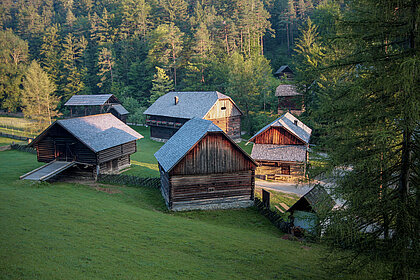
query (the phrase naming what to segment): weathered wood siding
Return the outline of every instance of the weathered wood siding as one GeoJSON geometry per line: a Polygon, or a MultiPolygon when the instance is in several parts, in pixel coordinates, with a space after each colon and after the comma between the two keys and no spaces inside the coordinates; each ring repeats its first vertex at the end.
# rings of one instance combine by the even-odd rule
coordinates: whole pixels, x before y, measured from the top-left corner
{"type": "Polygon", "coordinates": [[[167,206],[170,207],[170,193],[171,187],[170,178],[168,173],[164,171],[160,164],[159,165],[160,176],[161,182],[161,192],[167,206]]]}
{"type": "Polygon", "coordinates": [[[256,136],[254,142],[256,144],[266,144],[287,145],[304,145],[304,142],[299,139],[283,128],[279,127],[270,127],[269,129],[262,133],[256,136]]]}
{"type": "Polygon", "coordinates": [[[171,190],[170,194],[172,203],[190,201],[194,204],[194,200],[198,200],[220,198],[224,198],[240,196],[245,196],[252,200],[253,195],[254,181],[253,170],[241,171],[243,172],[226,173],[202,175],[175,175],[170,177],[170,182],[171,190]]]}
{"type": "Polygon", "coordinates": [[[222,133],[210,133],[200,141],[173,169],[170,173],[173,175],[211,174],[216,173],[227,173],[250,170],[255,169],[255,166],[252,161],[248,158],[233,144],[222,133]]]}
{"type": "Polygon", "coordinates": [[[146,124],[150,126],[151,138],[168,139],[174,135],[178,131],[180,127],[188,121],[188,119],[180,118],[176,118],[160,116],[148,115],[147,117],[146,124]]]}
{"type": "Polygon", "coordinates": [[[230,99],[219,99],[204,117],[204,119],[210,120],[211,119],[226,118],[235,116],[239,116],[239,118],[242,114],[233,103],[230,99]]]}
{"type": "Polygon", "coordinates": [[[232,117],[214,119],[208,119],[211,121],[225,132],[227,135],[233,139],[237,139],[241,137],[241,120],[240,116],[236,116],[232,117]]]}
{"type": "Polygon", "coordinates": [[[107,149],[99,152],[98,155],[98,163],[102,163],[115,159],[119,158],[124,155],[128,155],[136,152],[136,141],[132,141],[132,142],[127,143],[107,149]]]}
{"type": "Polygon", "coordinates": [[[44,138],[39,141],[35,146],[36,150],[37,148],[38,161],[43,162],[50,162],[56,159],[61,160],[73,161],[74,160],[82,163],[91,164],[96,164],[96,154],[92,151],[77,139],[60,126],[59,125],[55,125],[48,131],[44,138]]]}
{"type": "Polygon", "coordinates": [[[122,169],[128,167],[130,164],[130,155],[123,155],[123,156],[106,161],[99,164],[99,174],[105,174],[116,173],[122,169]]]}
{"type": "Polygon", "coordinates": [[[296,180],[304,176],[304,164],[291,163],[275,162],[258,162],[259,166],[257,168],[255,172],[257,178],[273,180],[290,181],[296,180]],[[285,174],[288,170],[290,174],[285,174]]]}

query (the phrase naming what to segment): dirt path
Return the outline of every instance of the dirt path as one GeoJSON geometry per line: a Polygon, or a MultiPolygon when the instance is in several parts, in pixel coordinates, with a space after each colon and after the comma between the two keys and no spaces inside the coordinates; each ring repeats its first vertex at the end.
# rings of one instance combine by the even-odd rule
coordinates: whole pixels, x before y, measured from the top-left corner
{"type": "Polygon", "coordinates": [[[261,188],[288,193],[292,193],[301,196],[305,194],[312,188],[313,184],[298,184],[294,183],[276,182],[271,182],[260,180],[256,180],[255,182],[255,186],[259,188],[261,188]]]}

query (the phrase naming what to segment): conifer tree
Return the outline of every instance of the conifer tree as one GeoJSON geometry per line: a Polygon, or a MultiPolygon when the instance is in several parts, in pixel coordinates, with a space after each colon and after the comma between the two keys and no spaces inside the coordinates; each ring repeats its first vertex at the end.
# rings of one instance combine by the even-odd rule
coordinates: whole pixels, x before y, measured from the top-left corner
{"type": "Polygon", "coordinates": [[[53,118],[60,116],[57,110],[57,106],[59,102],[59,98],[54,95],[54,92],[56,88],[55,84],[54,84],[36,61],[33,61],[28,68],[22,83],[23,88],[22,93],[22,109],[26,118],[34,120],[37,124],[37,128],[41,130],[52,123],[53,118]]]}
{"type": "Polygon", "coordinates": [[[154,80],[153,78],[152,83],[151,95],[149,99],[149,103],[150,105],[154,103],[158,98],[173,90],[174,88],[173,81],[167,76],[163,68],[156,67],[157,72],[154,76],[154,80]]]}

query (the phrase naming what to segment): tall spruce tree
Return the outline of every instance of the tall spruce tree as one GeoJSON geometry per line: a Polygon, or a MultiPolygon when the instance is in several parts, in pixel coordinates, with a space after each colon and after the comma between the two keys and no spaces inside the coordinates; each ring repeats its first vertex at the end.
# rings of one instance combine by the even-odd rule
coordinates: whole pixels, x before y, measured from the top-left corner
{"type": "Polygon", "coordinates": [[[174,88],[173,81],[167,76],[163,68],[156,67],[157,72],[154,76],[154,80],[153,78],[152,83],[151,95],[149,99],[149,103],[150,105],[154,103],[158,98],[173,90],[174,88]]]}
{"type": "Polygon", "coordinates": [[[359,269],[366,259],[378,259],[390,265],[389,277],[393,279],[407,279],[415,277],[414,270],[419,267],[420,201],[419,161],[420,139],[420,38],[419,34],[420,12],[420,2],[413,0],[404,1],[394,0],[354,0],[345,16],[341,32],[347,34],[337,43],[348,46],[338,62],[343,70],[339,77],[333,77],[334,83],[325,83],[326,87],[321,96],[322,105],[318,112],[324,122],[325,132],[321,147],[328,153],[327,167],[336,174],[333,194],[344,200],[344,207],[331,213],[326,239],[337,245],[352,249],[354,268],[359,269]]]}

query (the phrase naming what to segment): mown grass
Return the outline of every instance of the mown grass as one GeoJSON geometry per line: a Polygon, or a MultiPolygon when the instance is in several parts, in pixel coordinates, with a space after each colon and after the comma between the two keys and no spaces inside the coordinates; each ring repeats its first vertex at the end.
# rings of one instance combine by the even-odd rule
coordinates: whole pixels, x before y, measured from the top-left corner
{"type": "Polygon", "coordinates": [[[4,137],[0,137],[0,146],[4,146],[9,145],[13,143],[20,144],[26,144],[26,142],[14,139],[4,137]]]}
{"type": "MultiPolygon", "coordinates": [[[[35,155],[16,151],[0,152],[0,279],[331,279],[331,275],[322,269],[320,259],[326,253],[322,246],[314,244],[304,244],[281,239],[282,234],[253,208],[236,210],[210,211],[195,211],[180,213],[171,213],[167,211],[158,189],[117,186],[101,186],[121,192],[112,194],[100,191],[91,186],[67,183],[36,183],[18,180],[19,176],[40,165],[35,155]]],[[[368,270],[367,274],[337,276],[342,279],[377,279],[378,275],[368,270]]]]}

